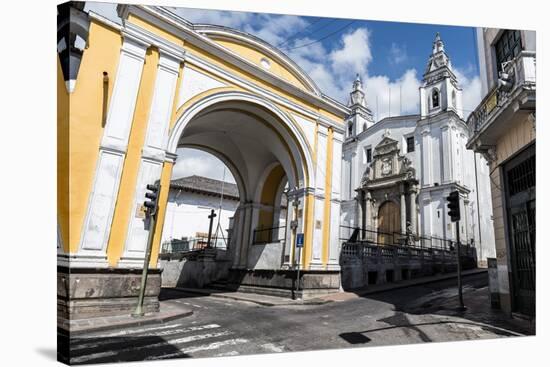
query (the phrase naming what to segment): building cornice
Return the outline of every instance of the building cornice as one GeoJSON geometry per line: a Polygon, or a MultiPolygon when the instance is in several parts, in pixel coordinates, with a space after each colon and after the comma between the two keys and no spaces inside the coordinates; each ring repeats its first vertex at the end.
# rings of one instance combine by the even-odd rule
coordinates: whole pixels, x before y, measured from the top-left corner
{"type": "Polygon", "coordinates": [[[349,113],[349,108],[342,104],[332,99],[306,91],[274,75],[215,42],[204,35],[196,31],[193,25],[172,13],[158,6],[135,5],[123,5],[119,5],[118,11],[121,18],[126,19],[131,13],[149,22],[163,30],[167,31],[219,58],[273,85],[284,89],[290,92],[297,97],[308,102],[317,107],[322,108],[330,112],[343,118],[349,113]]]}

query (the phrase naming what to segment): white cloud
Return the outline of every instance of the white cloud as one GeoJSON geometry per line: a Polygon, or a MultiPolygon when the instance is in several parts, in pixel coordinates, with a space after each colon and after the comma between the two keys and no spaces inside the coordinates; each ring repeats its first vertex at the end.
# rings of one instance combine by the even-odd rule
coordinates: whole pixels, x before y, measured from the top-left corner
{"type": "Polygon", "coordinates": [[[280,15],[258,14],[259,19],[252,23],[249,23],[244,29],[245,31],[254,35],[275,46],[281,44],[301,30],[308,26],[309,23],[302,18],[297,16],[287,15],[280,15]]]}
{"type": "Polygon", "coordinates": [[[481,81],[479,75],[467,76],[472,74],[472,68],[471,66],[463,70],[464,69],[455,68],[454,71],[457,77],[460,86],[463,90],[462,94],[463,106],[463,110],[464,119],[466,119],[469,115],[478,105],[482,98],[481,89],[481,81]]]}
{"type": "Polygon", "coordinates": [[[405,45],[401,46],[397,45],[394,41],[394,44],[393,42],[389,51],[388,62],[391,64],[396,65],[404,63],[408,58],[406,47],[405,45]]]}
{"type": "Polygon", "coordinates": [[[252,21],[255,13],[240,12],[228,11],[208,10],[173,7],[172,10],[185,19],[193,23],[202,24],[208,24],[221,25],[233,28],[241,29],[245,25],[252,21]]]}
{"type": "Polygon", "coordinates": [[[333,71],[339,74],[353,74],[357,73],[365,75],[367,74],[367,65],[371,62],[372,58],[369,41],[369,31],[365,28],[359,28],[352,32],[344,35],[343,36],[340,43],[343,44],[341,48],[333,50],[328,57],[331,61],[333,71]]]}
{"type": "Polygon", "coordinates": [[[419,88],[422,82],[417,78],[417,73],[415,69],[409,69],[397,80],[391,82],[387,76],[370,76],[365,80],[367,101],[374,115],[376,121],[388,116],[395,116],[403,114],[417,113],[419,106],[419,88]]]}
{"type": "MultiPolygon", "coordinates": [[[[361,75],[369,106],[377,121],[389,115],[393,116],[418,113],[419,109],[419,88],[423,82],[415,69],[407,69],[399,78],[392,80],[386,75],[370,75],[369,66],[374,57],[371,51],[372,33],[365,27],[356,28],[338,36],[330,49],[324,46],[324,42],[311,43],[318,39],[305,34],[300,36],[299,32],[308,27],[309,23],[301,17],[260,14],[180,9],[180,14],[193,22],[201,22],[225,25],[246,31],[276,46],[285,41],[282,50],[302,68],[316,83],[324,93],[346,104],[357,72],[361,75]],[[307,47],[299,47],[307,44],[307,47]]],[[[463,105],[465,119],[481,100],[481,85],[479,76],[473,74],[472,67],[462,70],[454,69],[463,90],[463,105]]],[[[392,65],[404,65],[409,59],[406,46],[392,42],[387,62],[392,65]]],[[[194,168],[203,172],[208,171],[211,176],[220,168],[206,169],[211,164],[204,161],[188,163],[182,170],[194,168]]]]}

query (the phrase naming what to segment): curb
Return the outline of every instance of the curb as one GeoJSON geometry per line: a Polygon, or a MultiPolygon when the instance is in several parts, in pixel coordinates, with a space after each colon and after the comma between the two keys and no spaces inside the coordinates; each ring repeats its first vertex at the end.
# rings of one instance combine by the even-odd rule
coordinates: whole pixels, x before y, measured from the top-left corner
{"type": "Polygon", "coordinates": [[[168,316],[145,319],[139,320],[141,319],[130,320],[127,322],[114,323],[110,324],[87,327],[76,328],[72,327],[68,330],[64,328],[58,326],[58,331],[64,332],[69,334],[69,336],[80,335],[91,332],[114,330],[118,330],[122,328],[132,327],[136,327],[154,324],[160,324],[168,322],[176,319],[183,318],[191,316],[194,312],[192,310],[188,310],[181,313],[166,315],[168,316]]]}
{"type": "MultiPolygon", "coordinates": [[[[317,298],[304,301],[290,301],[282,303],[274,303],[267,301],[260,300],[246,299],[237,296],[233,296],[225,292],[214,290],[209,291],[200,289],[192,288],[176,287],[171,289],[189,293],[198,294],[219,298],[231,299],[234,300],[253,303],[268,307],[285,306],[294,306],[321,305],[336,301],[329,299],[317,298]]],[[[345,291],[344,293],[354,294],[360,297],[365,295],[385,292],[388,291],[427,284],[446,280],[456,278],[456,273],[450,273],[447,275],[436,277],[431,277],[423,280],[419,279],[413,282],[405,283],[396,283],[386,287],[382,287],[378,289],[368,289],[352,291],[345,291]]],[[[462,277],[464,277],[486,273],[488,269],[474,269],[466,273],[462,273],[462,277]]]]}
{"type": "MultiPolygon", "coordinates": [[[[172,289],[184,292],[198,294],[219,298],[229,299],[246,302],[249,302],[269,307],[284,306],[316,305],[320,305],[328,303],[333,302],[332,300],[314,299],[303,301],[290,301],[278,303],[269,302],[269,301],[249,299],[250,298],[243,298],[236,296],[223,292],[209,292],[204,290],[189,288],[175,287],[177,288],[170,288],[172,289]]],[[[287,298],[279,297],[285,299],[287,298]]]]}

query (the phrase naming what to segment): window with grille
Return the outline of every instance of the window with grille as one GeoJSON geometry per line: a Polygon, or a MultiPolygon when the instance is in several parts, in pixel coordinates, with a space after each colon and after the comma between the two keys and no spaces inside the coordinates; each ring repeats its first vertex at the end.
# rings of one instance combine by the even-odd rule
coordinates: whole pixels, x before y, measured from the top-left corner
{"type": "Polygon", "coordinates": [[[410,136],[412,137],[407,137],[406,139],[407,153],[414,152],[415,147],[414,136],[410,136]]]}
{"type": "Polygon", "coordinates": [[[502,71],[502,63],[511,60],[517,56],[522,51],[521,34],[519,30],[505,30],[495,45],[495,49],[497,65],[497,71],[502,71]]]}
{"type": "Polygon", "coordinates": [[[512,196],[523,191],[525,191],[533,187],[535,187],[536,183],[535,164],[535,156],[532,156],[508,171],[508,175],[509,195],[512,196]]]}
{"type": "Polygon", "coordinates": [[[372,151],[370,147],[369,148],[365,147],[364,150],[364,162],[362,163],[370,163],[372,160],[372,151]]]}

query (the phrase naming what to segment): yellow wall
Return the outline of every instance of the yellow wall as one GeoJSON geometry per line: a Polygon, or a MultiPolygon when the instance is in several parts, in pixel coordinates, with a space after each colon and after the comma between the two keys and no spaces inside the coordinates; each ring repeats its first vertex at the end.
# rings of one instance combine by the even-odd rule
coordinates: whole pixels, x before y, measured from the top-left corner
{"type": "Polygon", "coordinates": [[[155,232],[153,240],[151,257],[150,262],[150,267],[155,268],[157,267],[158,255],[160,251],[160,247],[165,218],[166,211],[171,178],[172,175],[173,163],[165,162],[163,166],[161,177],[161,188],[158,201],[159,203],[155,232]]]}
{"type": "Polygon", "coordinates": [[[141,158],[141,152],[145,139],[149,114],[152,101],[159,57],[159,51],[150,47],[147,52],[136,103],[136,106],[130,132],[127,151],[123,167],[119,192],[118,191],[117,204],[114,213],[107,250],[108,261],[111,266],[115,266],[123,252],[132,208],[135,194],[141,158]]]}
{"type": "MultiPolygon", "coordinates": [[[[70,111],[68,132],[69,136],[69,153],[59,157],[58,165],[66,174],[68,166],[68,183],[69,247],[71,252],[77,251],[82,227],[94,178],[99,146],[104,128],[104,116],[103,105],[108,102],[111,95],[116,74],[122,40],[119,31],[92,20],[90,25],[88,45],[84,52],[78,75],[75,89],[70,96],[69,107],[70,111]],[[110,80],[107,90],[107,99],[104,95],[103,71],[108,72],[110,80]]],[[[58,89],[58,99],[63,104],[65,100],[65,87],[58,89]]],[[[58,128],[63,130],[66,117],[59,115],[58,120],[58,128]]],[[[60,204],[66,206],[66,194],[61,191],[60,204]]],[[[60,214],[63,222],[67,209],[63,209],[60,214]]],[[[61,79],[58,84],[63,82],[61,73],[58,74],[61,79]]]]}
{"type": "MultiPolygon", "coordinates": [[[[60,69],[58,79],[58,168],[58,214],[63,240],[72,252],[77,251],[95,173],[100,142],[103,134],[107,109],[114,85],[122,41],[119,31],[92,19],[90,27],[88,44],[83,56],[75,91],[68,97],[60,69]],[[103,71],[109,74],[109,83],[104,94],[103,71]]],[[[150,49],[147,54],[137,99],[136,109],[132,123],[127,154],[125,160],[107,250],[109,264],[114,267],[121,256],[126,238],[129,218],[131,213],[141,154],[146,132],[146,126],[150,109],[159,55],[157,49],[150,49]]],[[[343,121],[341,117],[316,107],[294,96],[286,90],[268,84],[263,80],[236,68],[224,60],[217,58],[165,31],[161,30],[134,16],[130,16],[130,21],[180,46],[239,77],[250,81],[312,111],[316,111],[334,121],[343,121]]],[[[172,164],[166,163],[163,168],[162,175],[163,188],[160,201],[164,205],[160,211],[155,238],[152,265],[156,264],[157,252],[159,248],[172,164]]],[[[304,208],[305,212],[304,232],[306,239],[302,263],[307,266],[311,257],[313,229],[313,195],[306,195],[304,208]]],[[[279,166],[271,172],[261,197],[272,205],[278,184],[284,175],[284,170],[279,166]]],[[[261,57],[257,51],[235,44],[232,47],[245,57],[261,57]]],[[[189,104],[196,100],[195,98],[178,110],[174,104],[170,125],[172,129],[177,118],[189,104]]],[[[271,226],[273,219],[273,212],[261,215],[261,223],[271,226]]],[[[291,74],[276,62],[274,71],[288,79],[291,74]]],[[[330,196],[330,163],[327,162],[327,192],[330,196]]],[[[325,223],[328,229],[329,217],[325,203],[325,223]]],[[[177,89],[184,72],[184,68],[180,68],[177,89]]],[[[328,239],[328,234],[323,233],[323,243],[328,239]]],[[[228,89],[243,90],[239,87],[233,86],[228,89]]],[[[283,111],[288,111],[285,107],[279,106],[283,111]]],[[[307,176],[305,184],[309,186],[307,176]]],[[[331,204],[328,199],[328,211],[331,204]]],[[[310,152],[314,158],[316,153],[310,152]]],[[[226,42],[225,47],[231,46],[226,42]]]]}
{"type": "MultiPolygon", "coordinates": [[[[280,203],[275,203],[278,188],[281,183],[282,179],[285,177],[285,173],[281,165],[275,166],[268,175],[265,181],[263,186],[260,200],[262,205],[270,206],[274,207],[280,205],[280,203]]],[[[273,226],[274,216],[273,218],[274,212],[273,210],[261,209],[259,215],[258,228],[270,228],[273,226]]]]}
{"type": "Polygon", "coordinates": [[[69,94],[66,88],[59,58],[57,58],[57,147],[57,218],[64,250],[66,253],[69,249],[69,240],[70,236],[69,229],[69,223],[70,219],[69,214],[69,207],[70,203],[69,196],[69,164],[70,160],[69,141],[69,94]]]}
{"type": "Polygon", "coordinates": [[[305,223],[303,227],[304,239],[304,247],[302,251],[301,258],[301,264],[304,268],[308,268],[311,261],[313,242],[313,235],[314,227],[313,223],[314,219],[314,206],[315,200],[313,194],[308,194],[305,198],[305,204],[304,208],[305,212],[305,223]]]}
{"type": "Polygon", "coordinates": [[[217,43],[262,68],[263,68],[260,63],[263,57],[264,58],[270,61],[270,67],[267,71],[279,77],[297,87],[307,91],[313,92],[303,83],[280,63],[267,55],[246,45],[230,40],[215,40],[217,43]]]}
{"type": "MultiPolygon", "coordinates": [[[[317,112],[333,121],[343,124],[343,117],[312,105],[305,101],[296,97],[287,91],[268,83],[262,79],[237,68],[237,67],[224,60],[207,53],[203,50],[187,42],[187,44],[177,36],[171,33],[161,29],[154,25],[134,15],[129,15],[128,21],[141,27],[171,42],[179,45],[183,45],[184,49],[196,55],[200,55],[204,59],[213,64],[224,69],[241,78],[252,82],[261,87],[276,93],[293,102],[301,106],[317,112]]],[[[251,48],[244,54],[251,58],[257,51],[251,48]]]]}

